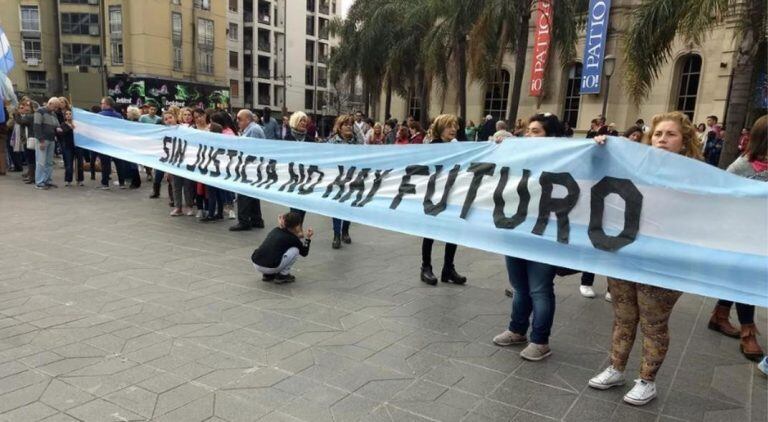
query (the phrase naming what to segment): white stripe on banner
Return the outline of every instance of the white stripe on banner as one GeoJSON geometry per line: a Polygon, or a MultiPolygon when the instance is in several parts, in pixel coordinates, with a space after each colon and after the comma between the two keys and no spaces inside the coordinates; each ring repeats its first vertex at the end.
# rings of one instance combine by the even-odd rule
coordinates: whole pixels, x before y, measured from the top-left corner
{"type": "Polygon", "coordinates": [[[321,144],[245,139],[175,127],[139,124],[76,110],[76,145],[238,193],[325,215],[413,235],[428,237],[503,254],[694,293],[764,306],[768,305],[768,184],[739,177],[691,159],[613,137],[604,147],[589,141],[558,139],[512,139],[500,144],[482,142],[432,145],[382,146],[321,144]]]}

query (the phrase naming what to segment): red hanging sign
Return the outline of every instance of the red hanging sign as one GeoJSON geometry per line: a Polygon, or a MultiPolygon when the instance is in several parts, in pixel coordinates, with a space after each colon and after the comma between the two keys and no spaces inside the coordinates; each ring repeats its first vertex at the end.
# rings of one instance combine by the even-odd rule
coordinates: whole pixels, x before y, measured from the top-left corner
{"type": "Polygon", "coordinates": [[[550,43],[551,35],[551,25],[552,9],[551,0],[538,0],[537,5],[536,31],[535,33],[531,72],[531,78],[529,94],[531,96],[537,97],[542,95],[542,90],[550,43]]]}

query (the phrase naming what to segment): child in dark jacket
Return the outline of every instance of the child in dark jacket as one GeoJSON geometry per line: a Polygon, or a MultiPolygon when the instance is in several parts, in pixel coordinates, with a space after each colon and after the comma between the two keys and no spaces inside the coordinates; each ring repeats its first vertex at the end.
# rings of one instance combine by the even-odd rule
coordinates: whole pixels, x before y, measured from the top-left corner
{"type": "Polygon", "coordinates": [[[254,251],[251,258],[256,270],[263,274],[262,281],[280,284],[289,283],[295,281],[295,277],[290,274],[290,269],[300,255],[306,257],[308,254],[313,230],[308,228],[305,235],[302,227],[301,216],[293,211],[280,216],[278,220],[279,225],[270,232],[259,248],[254,251]]]}

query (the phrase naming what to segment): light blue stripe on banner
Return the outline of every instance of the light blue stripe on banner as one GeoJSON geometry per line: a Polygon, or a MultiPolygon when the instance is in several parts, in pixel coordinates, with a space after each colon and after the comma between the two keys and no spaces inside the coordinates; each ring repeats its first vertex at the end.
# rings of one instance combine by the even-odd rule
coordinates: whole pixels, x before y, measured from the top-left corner
{"type": "MultiPolygon", "coordinates": [[[[707,215],[706,203],[699,212],[683,215],[685,219],[698,219],[703,224],[719,224],[724,237],[744,229],[739,207],[759,201],[768,212],[768,184],[746,180],[692,160],[637,144],[611,139],[606,146],[597,146],[588,141],[540,140],[509,140],[500,145],[476,143],[412,146],[350,146],[258,140],[228,137],[186,129],[137,124],[76,112],[76,119],[101,130],[85,132],[76,130],[76,143],[80,146],[183,176],[209,185],[316,213],[413,235],[433,238],[485,250],[704,295],[764,306],[768,305],[768,258],[765,254],[737,253],[721,245],[702,247],[696,245],[698,232],[690,233],[690,244],[685,237],[674,240],[640,234],[633,243],[613,253],[593,248],[585,225],[571,221],[569,245],[555,242],[556,221],[551,219],[543,237],[531,233],[536,217],[531,210],[521,225],[512,230],[498,229],[493,225],[492,208],[475,207],[465,219],[458,218],[460,206],[452,204],[437,217],[424,215],[422,196],[406,195],[396,210],[389,209],[392,197],[377,196],[363,208],[350,207],[351,200],[343,203],[322,197],[322,191],[300,196],[271,189],[267,190],[187,171],[159,162],[161,140],[164,135],[182,136],[191,141],[235,149],[275,159],[282,163],[293,161],[333,168],[338,164],[400,171],[410,164],[442,164],[447,169],[458,163],[464,169],[473,161],[495,162],[497,167],[508,166],[518,172],[523,168],[531,169],[533,177],[542,171],[569,172],[578,180],[597,180],[606,175],[631,179],[642,189],[665,189],[734,204],[733,215],[707,215]],[[101,137],[110,130],[129,138],[118,142],[101,137]]],[[[673,214],[678,210],[668,210],[669,215],[650,216],[643,219],[650,225],[673,214]]],[[[515,201],[514,186],[507,186],[508,202],[515,201]]],[[[582,200],[589,204],[589,192],[582,191],[582,200]]],[[[325,182],[335,179],[336,173],[326,176],[325,182]]],[[[442,195],[440,182],[434,200],[442,195]]],[[[757,245],[756,250],[765,250],[767,245],[757,245]]],[[[280,186],[288,180],[282,179],[275,185],[280,186]]]]}

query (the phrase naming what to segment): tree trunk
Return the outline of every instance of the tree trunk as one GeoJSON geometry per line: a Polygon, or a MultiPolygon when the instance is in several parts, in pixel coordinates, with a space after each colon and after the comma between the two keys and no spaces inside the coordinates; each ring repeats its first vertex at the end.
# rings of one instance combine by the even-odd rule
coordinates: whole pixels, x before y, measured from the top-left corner
{"type": "Polygon", "coordinates": [[[456,58],[458,62],[458,92],[459,112],[459,116],[466,121],[467,117],[467,76],[466,41],[466,37],[461,37],[456,47],[456,58]]]}
{"type": "Polygon", "coordinates": [[[429,82],[427,78],[426,70],[421,69],[419,77],[420,78],[419,95],[420,116],[419,121],[422,127],[425,131],[429,125],[429,118],[428,114],[429,106],[429,82]]]}
{"type": "Polygon", "coordinates": [[[518,27],[518,33],[516,38],[515,57],[515,63],[514,78],[512,86],[512,94],[510,100],[510,112],[506,119],[509,124],[514,124],[517,119],[522,87],[528,43],[529,31],[529,23],[531,15],[530,8],[525,8],[523,13],[520,16],[521,21],[518,27]]]}
{"type": "Polygon", "coordinates": [[[391,119],[391,113],[392,91],[392,78],[388,73],[386,85],[387,83],[385,102],[385,109],[384,114],[385,120],[391,119]]]}
{"type": "Polygon", "coordinates": [[[753,84],[754,62],[754,58],[748,58],[745,62],[734,67],[728,97],[725,125],[726,131],[725,141],[719,162],[719,167],[723,169],[727,168],[739,155],[738,146],[738,142],[741,130],[747,124],[747,116],[749,108],[749,104],[753,97],[755,90],[753,84]]]}
{"type": "Polygon", "coordinates": [[[363,85],[363,94],[364,106],[364,110],[363,114],[367,117],[369,116],[370,106],[370,87],[368,83],[364,82],[363,85]]]}

